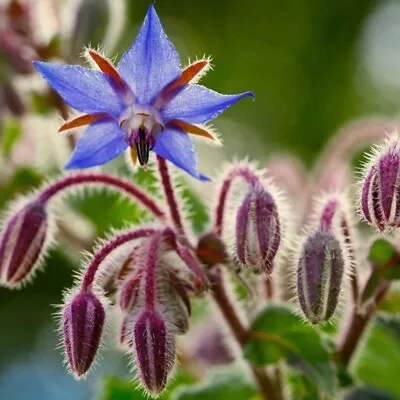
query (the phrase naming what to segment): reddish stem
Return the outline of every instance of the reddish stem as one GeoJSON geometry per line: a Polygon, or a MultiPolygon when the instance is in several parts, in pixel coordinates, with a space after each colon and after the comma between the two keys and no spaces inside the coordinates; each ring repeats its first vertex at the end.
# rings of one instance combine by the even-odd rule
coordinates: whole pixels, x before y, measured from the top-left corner
{"type": "Polygon", "coordinates": [[[45,202],[62,191],[78,185],[89,184],[103,184],[127,195],[140,203],[156,217],[164,221],[165,219],[165,214],[161,207],[153,197],[146,192],[130,182],[120,178],[108,174],[98,173],[100,174],[90,173],[77,173],[79,174],[64,177],[52,183],[46,188],[42,192],[39,197],[39,200],[45,202]]]}
{"type": "Polygon", "coordinates": [[[90,289],[95,279],[96,272],[97,272],[101,264],[110,253],[120,246],[130,241],[151,236],[160,231],[153,228],[143,228],[139,229],[122,233],[117,236],[112,240],[107,243],[95,254],[85,272],[82,282],[81,290],[86,291],[90,289]]]}
{"type": "Polygon", "coordinates": [[[377,306],[384,297],[390,286],[390,281],[385,281],[379,286],[374,298],[373,304],[368,305],[366,310],[360,311],[356,304],[354,305],[350,316],[340,338],[337,357],[339,362],[346,366],[349,364],[369,323],[377,308],[377,306]]]}
{"type": "MultiPolygon", "coordinates": [[[[239,345],[243,349],[246,344],[248,336],[248,331],[244,324],[239,317],[238,313],[232,300],[226,291],[220,266],[215,266],[209,274],[212,287],[212,295],[216,304],[219,308],[227,324],[231,330],[234,337],[239,345]]],[[[282,392],[277,391],[275,384],[267,374],[265,369],[249,363],[249,365],[255,380],[257,383],[264,399],[273,400],[282,400],[283,396],[282,392]]]]}
{"type": "Polygon", "coordinates": [[[156,298],[156,276],[158,252],[162,239],[162,233],[161,233],[154,236],[149,245],[147,262],[145,268],[146,273],[145,282],[145,303],[146,309],[150,310],[154,310],[156,298]]]}
{"type": "Polygon", "coordinates": [[[180,235],[185,236],[185,232],[177,201],[175,192],[172,183],[168,167],[167,162],[164,158],[157,156],[158,168],[160,175],[163,188],[167,203],[169,207],[170,212],[170,216],[175,227],[180,235]]]}
{"type": "Polygon", "coordinates": [[[218,199],[217,207],[215,213],[215,228],[216,232],[220,235],[222,234],[223,226],[223,220],[227,197],[230,189],[233,182],[236,178],[240,177],[246,181],[251,188],[260,184],[260,179],[250,168],[246,167],[238,167],[232,169],[225,178],[222,183],[219,194],[218,199]]]}

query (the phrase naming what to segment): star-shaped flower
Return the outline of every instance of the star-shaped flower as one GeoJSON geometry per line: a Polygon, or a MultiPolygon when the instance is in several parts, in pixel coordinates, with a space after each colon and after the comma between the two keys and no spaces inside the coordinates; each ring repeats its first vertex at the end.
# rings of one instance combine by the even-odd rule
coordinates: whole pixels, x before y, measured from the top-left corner
{"type": "Polygon", "coordinates": [[[254,96],[250,91],[234,95],[223,95],[193,82],[209,68],[209,59],[198,60],[182,70],[178,53],[164,32],[154,7],[150,6],[143,24],[135,41],[128,51],[124,54],[116,68],[111,62],[92,49],[87,49],[87,54],[101,71],[93,70],[74,65],[57,65],[36,61],[35,65],[40,73],[60,96],[73,108],[85,114],[65,123],[60,127],[60,131],[84,125],[89,125],[78,141],[75,149],[65,169],[86,168],[103,164],[117,157],[129,147],[133,161],[146,166],[151,150],[202,181],[208,179],[198,171],[196,156],[190,134],[201,136],[213,140],[217,139],[211,131],[202,125],[216,117],[231,105],[246,96],[254,96]]]}

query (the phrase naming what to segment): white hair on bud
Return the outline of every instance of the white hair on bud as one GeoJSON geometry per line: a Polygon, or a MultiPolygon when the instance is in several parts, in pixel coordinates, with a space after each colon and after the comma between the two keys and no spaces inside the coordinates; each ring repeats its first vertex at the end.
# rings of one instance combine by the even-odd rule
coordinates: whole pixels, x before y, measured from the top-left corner
{"type": "MultiPolygon", "coordinates": [[[[260,168],[258,163],[254,162],[250,162],[246,159],[239,161],[234,161],[225,165],[218,181],[216,193],[220,194],[223,183],[233,171],[243,169],[251,171],[259,180],[262,189],[266,192],[270,194],[276,205],[278,218],[280,226],[280,244],[276,255],[274,259],[274,264],[279,264],[286,253],[288,249],[288,239],[295,226],[295,218],[290,211],[291,209],[289,202],[281,189],[276,186],[272,179],[268,177],[268,171],[264,168],[260,168]]],[[[240,263],[236,256],[236,214],[242,202],[249,191],[250,187],[242,177],[238,176],[233,181],[227,197],[226,206],[223,219],[224,225],[222,234],[226,241],[229,253],[240,263]]],[[[217,209],[218,196],[215,202],[214,209],[217,209]]]]}
{"type": "MultiPolygon", "coordinates": [[[[45,262],[50,250],[56,245],[56,222],[57,216],[54,207],[48,203],[46,209],[47,213],[47,230],[45,239],[39,256],[35,264],[24,278],[20,282],[13,284],[7,284],[7,282],[1,282],[0,285],[8,288],[9,289],[20,289],[30,283],[35,277],[38,272],[44,269],[45,265],[45,262]]],[[[30,194],[24,195],[20,195],[7,204],[6,208],[1,212],[0,219],[0,231],[3,232],[6,228],[8,221],[17,213],[23,210],[23,208],[36,199],[36,191],[32,191],[30,194]]]]}
{"type": "Polygon", "coordinates": [[[52,305],[55,310],[52,314],[57,323],[57,327],[56,331],[58,338],[58,343],[56,348],[63,352],[63,364],[68,372],[73,376],[75,380],[83,380],[87,378],[88,374],[96,369],[102,358],[101,354],[104,350],[105,346],[105,342],[104,337],[110,334],[110,327],[108,315],[110,305],[110,301],[105,297],[104,292],[100,287],[96,286],[93,287],[93,292],[102,305],[105,311],[105,320],[103,328],[102,337],[95,357],[90,367],[86,373],[79,377],[75,375],[70,366],[67,354],[65,350],[64,341],[63,312],[66,306],[70,304],[75,296],[80,293],[80,287],[77,285],[69,289],[65,289],[63,292],[63,300],[61,304],[54,304],[52,305]]]}
{"type": "MultiPolygon", "coordinates": [[[[362,210],[362,189],[365,181],[370,173],[373,166],[377,165],[381,157],[390,152],[400,154],[400,134],[397,129],[390,133],[386,132],[386,138],[379,144],[372,145],[369,152],[364,153],[365,160],[357,172],[358,178],[356,185],[357,193],[357,213],[359,218],[375,228],[378,233],[382,234],[382,232],[373,224],[366,220],[362,210]]],[[[397,232],[396,227],[385,227],[385,232],[392,233],[397,232]]]]}

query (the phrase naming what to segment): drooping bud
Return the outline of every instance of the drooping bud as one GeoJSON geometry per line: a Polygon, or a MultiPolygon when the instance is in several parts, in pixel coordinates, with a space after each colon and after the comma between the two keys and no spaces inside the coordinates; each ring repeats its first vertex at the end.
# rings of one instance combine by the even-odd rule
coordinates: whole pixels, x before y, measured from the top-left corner
{"type": "Polygon", "coordinates": [[[121,287],[119,294],[119,305],[122,311],[129,313],[133,313],[139,304],[138,305],[139,299],[139,294],[140,288],[141,278],[140,274],[135,274],[124,281],[121,287]]]}
{"type": "Polygon", "coordinates": [[[128,347],[128,349],[132,347],[133,343],[132,331],[134,326],[134,318],[131,314],[126,314],[123,318],[120,325],[119,330],[118,342],[119,346],[124,349],[128,347]]]}
{"type": "Polygon", "coordinates": [[[221,238],[216,232],[211,231],[202,235],[199,240],[196,251],[197,257],[206,265],[210,266],[215,265],[221,263],[225,263],[228,259],[228,255],[225,244],[221,238]]]}
{"type": "Polygon", "coordinates": [[[242,264],[250,266],[257,266],[269,274],[271,273],[273,259],[276,255],[280,244],[281,236],[281,231],[279,218],[276,203],[271,194],[261,188],[257,188],[249,192],[245,197],[237,212],[236,221],[236,255],[238,259],[242,264]]]}
{"type": "Polygon", "coordinates": [[[81,378],[86,374],[93,362],[99,348],[105,320],[105,310],[103,305],[96,295],[90,290],[85,292],[80,292],[71,299],[65,306],[63,311],[62,328],[65,351],[69,366],[72,372],[77,379],[81,378]]]}
{"type": "Polygon", "coordinates": [[[17,287],[28,280],[40,265],[46,250],[50,242],[49,238],[50,224],[46,208],[46,204],[39,201],[30,202],[10,217],[5,223],[0,242],[0,284],[9,287],[17,287]]]}
{"type": "Polygon", "coordinates": [[[399,180],[400,162],[400,142],[397,133],[387,139],[384,145],[375,148],[374,153],[370,158],[370,162],[365,166],[365,170],[361,184],[360,197],[360,210],[365,220],[370,224],[382,231],[388,228],[396,227],[400,227],[400,184],[399,180]]]}
{"type": "Polygon", "coordinates": [[[175,356],[175,340],[172,332],[162,315],[155,311],[151,310],[145,310],[136,321],[134,329],[134,339],[136,362],[142,384],[152,395],[157,396],[166,386],[169,374],[173,367],[175,356]]]}
{"type": "Polygon", "coordinates": [[[189,318],[191,314],[191,304],[188,292],[188,290],[194,291],[194,289],[189,282],[186,282],[171,271],[168,272],[166,281],[164,284],[163,297],[164,297],[163,301],[165,309],[169,316],[169,322],[176,328],[178,333],[185,334],[189,328],[189,318]]]}
{"type": "Polygon", "coordinates": [[[345,268],[345,264],[343,252],[340,243],[332,233],[326,232],[318,231],[307,238],[302,248],[297,268],[297,297],[302,311],[307,320],[314,324],[321,323],[329,320],[336,310],[339,300],[345,268]]]}

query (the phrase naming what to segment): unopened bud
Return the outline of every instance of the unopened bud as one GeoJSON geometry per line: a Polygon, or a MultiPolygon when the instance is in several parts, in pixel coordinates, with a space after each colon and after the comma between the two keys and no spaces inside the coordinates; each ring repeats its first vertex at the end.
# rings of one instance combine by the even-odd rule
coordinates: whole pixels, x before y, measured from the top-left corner
{"type": "Polygon", "coordinates": [[[236,254],[239,261],[244,265],[255,266],[259,267],[267,273],[271,273],[273,259],[276,255],[278,250],[281,238],[280,225],[278,213],[276,204],[272,196],[267,192],[261,189],[256,189],[251,191],[247,194],[238,210],[236,220],[236,254]]]}
{"type": "Polygon", "coordinates": [[[138,305],[141,277],[141,276],[136,274],[131,276],[126,280],[122,283],[121,289],[119,293],[119,305],[122,311],[129,313],[132,313],[138,305]]]}
{"type": "Polygon", "coordinates": [[[387,140],[384,146],[377,147],[374,154],[365,169],[364,177],[361,183],[360,206],[361,213],[367,222],[382,231],[391,227],[400,227],[400,186],[399,182],[400,160],[400,142],[397,133],[387,140]]]}
{"type": "Polygon", "coordinates": [[[210,266],[222,263],[225,263],[228,259],[228,255],[226,250],[226,246],[220,237],[216,232],[211,231],[204,234],[200,237],[197,248],[196,253],[201,262],[205,264],[210,266]]]}
{"type": "Polygon", "coordinates": [[[344,275],[345,265],[344,256],[341,247],[340,242],[330,233],[319,231],[307,238],[303,246],[298,264],[297,273],[297,297],[302,311],[307,320],[314,324],[321,323],[329,320],[334,313],[338,304],[344,275]]]}
{"type": "Polygon", "coordinates": [[[28,280],[39,266],[42,260],[49,243],[49,221],[45,204],[38,201],[33,201],[28,204],[9,218],[6,222],[1,236],[0,245],[0,284],[10,287],[16,287],[28,280]]]}
{"type": "Polygon", "coordinates": [[[123,318],[120,325],[119,332],[118,343],[121,348],[131,348],[133,344],[133,341],[132,332],[134,325],[134,318],[131,314],[126,314],[123,318]]]}
{"type": "Polygon", "coordinates": [[[165,387],[167,383],[168,377],[173,367],[175,358],[175,341],[174,336],[161,314],[151,310],[145,310],[139,317],[136,322],[134,329],[134,341],[137,366],[142,384],[152,395],[157,396],[165,387]]]}
{"type": "Polygon", "coordinates": [[[74,296],[71,301],[66,304],[63,313],[62,325],[65,350],[70,369],[77,379],[85,375],[91,366],[99,348],[105,320],[105,309],[98,297],[91,291],[81,292],[74,296]]]}

